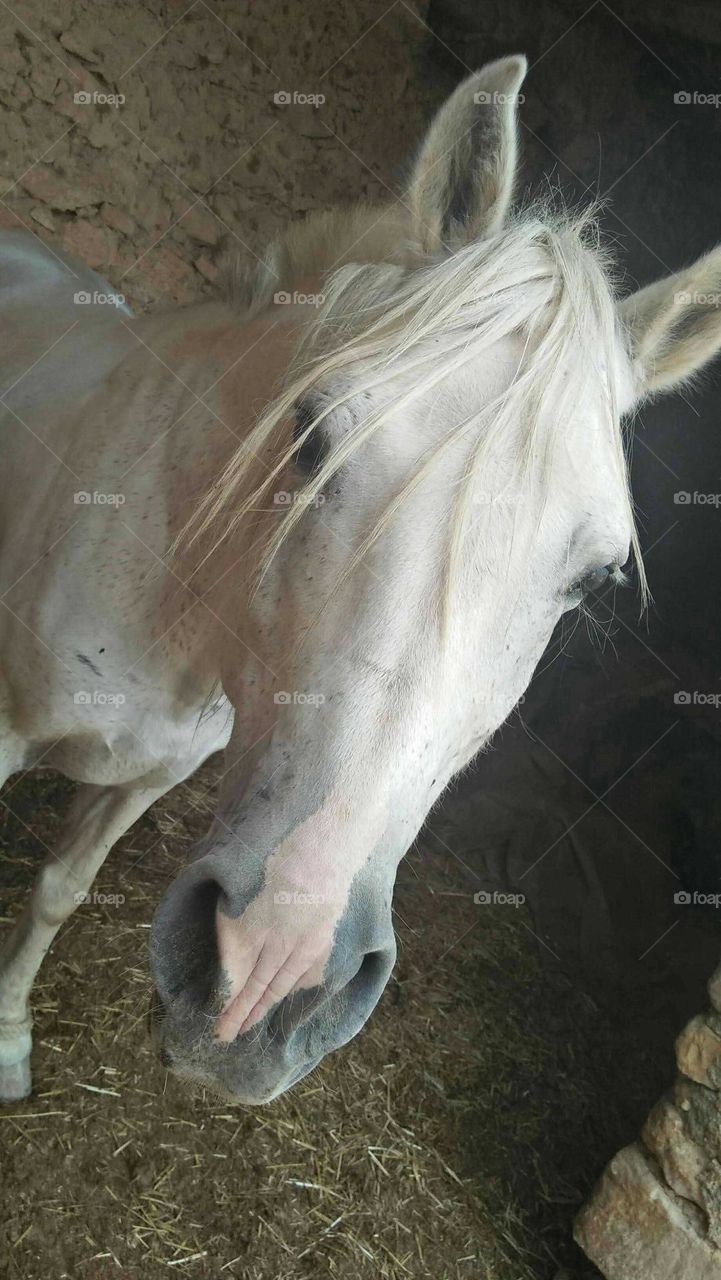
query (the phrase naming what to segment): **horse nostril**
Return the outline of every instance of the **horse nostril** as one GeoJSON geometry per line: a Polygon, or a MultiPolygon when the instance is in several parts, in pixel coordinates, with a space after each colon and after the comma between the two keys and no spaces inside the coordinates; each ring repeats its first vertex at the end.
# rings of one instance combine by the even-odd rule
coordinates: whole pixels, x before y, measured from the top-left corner
{"type": "Polygon", "coordinates": [[[355,973],[348,983],[349,988],[353,990],[356,995],[367,996],[383,990],[389,974],[387,952],[383,950],[372,950],[365,953],[355,973]]]}
{"type": "Polygon", "coordinates": [[[162,1047],[159,1053],[159,1059],[161,1064],[164,1068],[169,1069],[174,1065],[174,1059],[168,1048],[162,1047]]]}
{"type": "Polygon", "coordinates": [[[177,881],[166,894],[156,913],[151,934],[151,970],[155,986],[167,1010],[179,1002],[200,1011],[205,1008],[217,985],[218,958],[215,931],[216,906],[222,890],[220,883],[205,874],[199,881],[188,874],[177,881]]]}

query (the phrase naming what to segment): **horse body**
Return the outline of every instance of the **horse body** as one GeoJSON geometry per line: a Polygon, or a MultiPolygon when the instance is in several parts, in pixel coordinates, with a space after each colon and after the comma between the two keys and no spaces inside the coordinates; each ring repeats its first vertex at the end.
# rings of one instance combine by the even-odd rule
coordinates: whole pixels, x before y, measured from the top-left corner
{"type": "MultiPolygon", "coordinates": [[[[0,294],[7,367],[3,407],[0,411],[1,498],[4,532],[0,554],[4,592],[0,621],[6,773],[41,761],[80,781],[100,785],[128,785],[165,776],[171,784],[227,739],[229,708],[220,706],[198,726],[198,718],[212,683],[199,664],[172,662],[172,648],[155,642],[171,622],[163,605],[164,575],[152,571],[152,556],[162,557],[168,545],[168,505],[163,485],[169,461],[163,450],[147,450],[153,439],[146,404],[159,390],[155,358],[141,345],[142,321],[133,321],[114,307],[73,302],[80,285],[110,295],[110,286],[80,268],[77,278],[22,233],[6,232],[0,239],[0,264],[10,260],[13,276],[6,308],[4,289],[0,294]],[[23,289],[33,308],[19,304],[19,258],[24,255],[23,289]],[[143,541],[132,539],[127,527],[136,521],[143,541]],[[52,282],[48,311],[43,308],[49,274],[52,282]]],[[[172,445],[183,448],[182,427],[172,445]]]]}
{"type": "MultiPolygon", "coordinates": [[[[634,538],[619,420],[645,392],[685,377],[721,345],[721,328],[704,313],[674,316],[675,280],[636,294],[618,315],[602,265],[574,228],[528,217],[506,229],[515,165],[515,96],[526,64],[513,57],[492,65],[462,84],[434,123],[415,166],[405,214],[367,211],[308,226],[267,258],[233,298],[139,320],[120,308],[74,302],[76,291],[110,293],[99,277],[8,232],[0,238],[0,301],[4,390],[0,405],[1,509],[0,748],[3,776],[31,765],[51,765],[82,782],[61,841],[50,857],[0,960],[0,1096],[19,1097],[30,1088],[30,989],[42,957],[114,842],[147,807],[215,750],[227,748],[219,802],[211,829],[158,908],[151,947],[163,1059],[180,1074],[252,1103],[275,1097],[361,1028],[383,990],[395,958],[391,903],[396,867],[445,784],[491,736],[525,688],[559,617],[596,586],[611,586],[634,538]],[[285,297],[303,282],[303,293],[328,291],[319,320],[285,297]]],[[[720,258],[712,254],[695,269],[707,292],[720,258]]],[[[689,297],[694,268],[679,279],[689,297]]]]}

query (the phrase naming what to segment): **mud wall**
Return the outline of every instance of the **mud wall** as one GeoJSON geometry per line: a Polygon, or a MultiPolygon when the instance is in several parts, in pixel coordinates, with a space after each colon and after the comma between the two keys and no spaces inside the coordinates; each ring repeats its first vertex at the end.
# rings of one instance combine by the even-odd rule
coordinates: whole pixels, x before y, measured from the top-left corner
{"type": "Polygon", "coordinates": [[[136,307],[188,300],[212,288],[217,248],[224,240],[244,253],[258,253],[275,229],[293,217],[346,200],[382,197],[393,183],[430,107],[419,64],[429,37],[421,18],[426,6],[398,5],[370,30],[368,6],[294,1],[285,4],[195,3],[124,4],[51,1],[25,4],[17,18],[5,7],[0,13],[0,221],[24,226],[53,244],[58,242],[107,275],[136,307]]]}

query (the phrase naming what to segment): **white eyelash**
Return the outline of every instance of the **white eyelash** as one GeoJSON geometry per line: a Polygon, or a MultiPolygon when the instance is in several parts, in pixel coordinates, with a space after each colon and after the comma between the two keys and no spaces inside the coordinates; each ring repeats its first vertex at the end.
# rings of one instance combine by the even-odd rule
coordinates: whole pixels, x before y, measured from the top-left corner
{"type": "Polygon", "coordinates": [[[625,588],[630,586],[630,576],[622,570],[620,566],[616,565],[612,570],[609,576],[610,580],[618,587],[625,588]]]}

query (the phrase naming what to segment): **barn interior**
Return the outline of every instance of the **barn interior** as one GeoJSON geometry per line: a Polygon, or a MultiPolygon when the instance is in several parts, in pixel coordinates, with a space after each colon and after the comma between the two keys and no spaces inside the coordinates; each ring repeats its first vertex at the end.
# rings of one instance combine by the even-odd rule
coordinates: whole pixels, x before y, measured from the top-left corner
{"type": "MultiPolygon", "coordinates": [[[[633,489],[652,602],[643,614],[635,589],[603,597],[560,627],[521,705],[481,757],[452,785],[401,866],[394,900],[400,960],[381,1004],[362,1035],[268,1109],[249,1110],[188,1093],[161,1069],[147,1037],[147,932],[155,904],[209,823],[220,765],[216,760],[151,810],[112,852],[96,887],[122,903],[97,901],[79,909],[60,935],[35,987],[36,1094],[0,1114],[5,1209],[0,1234],[3,1274],[24,1279],[234,1275],[252,1280],[429,1276],[453,1280],[589,1280],[599,1274],[572,1241],[572,1220],[610,1156],[633,1137],[674,1074],[673,1037],[706,1002],[705,983],[719,959],[721,710],[717,638],[721,608],[713,557],[718,548],[721,465],[717,366],[684,390],[641,409],[629,434],[633,489]]],[[[532,4],[525,0],[397,0],[393,3],[186,1],[25,0],[0,12],[0,226],[20,225],[84,258],[141,312],[212,295],[224,248],[258,252],[286,222],[348,200],[402,198],[409,159],[433,112],[466,72],[508,52],[525,51],[531,64],[521,107],[522,201],[544,196],[571,208],[598,199],[601,236],[615,258],[620,293],[693,262],[719,240],[719,13],[711,0],[532,4]],[[78,87],[118,98],[94,110],[76,99],[78,87]],[[288,90],[325,99],[288,106],[274,99],[288,90]]],[[[56,833],[73,784],[49,772],[13,777],[0,794],[1,925],[13,920],[56,833]]]]}

